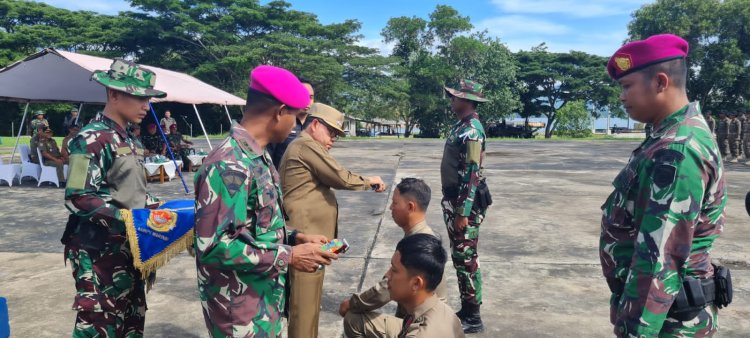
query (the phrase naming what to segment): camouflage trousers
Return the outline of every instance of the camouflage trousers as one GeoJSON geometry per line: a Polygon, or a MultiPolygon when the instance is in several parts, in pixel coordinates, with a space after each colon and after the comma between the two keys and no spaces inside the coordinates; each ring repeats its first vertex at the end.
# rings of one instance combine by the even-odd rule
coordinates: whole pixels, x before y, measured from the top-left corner
{"type": "Polygon", "coordinates": [[[725,159],[728,157],[729,153],[729,141],[727,137],[727,135],[717,135],[717,141],[722,158],[725,159]]]}
{"type": "Polygon", "coordinates": [[[727,140],[729,146],[729,150],[733,158],[736,158],[740,156],[741,146],[739,136],[735,135],[730,135],[727,140]]]}
{"type": "Polygon", "coordinates": [[[479,235],[479,228],[484,218],[486,210],[480,210],[472,209],[468,221],[468,226],[462,231],[456,231],[453,225],[455,217],[454,211],[457,205],[455,200],[444,198],[442,202],[443,214],[449,237],[451,250],[451,256],[453,265],[456,270],[460,294],[462,302],[478,305],[482,305],[482,276],[477,251],[479,235]]]}
{"type": "MultiPolygon", "coordinates": [[[[718,310],[713,304],[703,309],[693,320],[685,321],[680,321],[668,316],[663,324],[658,336],[660,338],[680,338],[689,337],[693,338],[711,337],[718,332],[718,310]]],[[[614,321],[616,306],[612,304],[616,295],[612,295],[611,302],[611,321],[614,321]]],[[[634,335],[624,335],[621,331],[622,327],[615,327],[614,332],[617,337],[629,337],[634,335]]]]}
{"type": "Polygon", "coordinates": [[[73,277],[75,281],[76,294],[72,309],[78,312],[74,329],[72,333],[72,337],[142,337],[144,329],[146,305],[144,282],[141,278],[139,273],[133,266],[133,258],[126,243],[112,245],[100,251],[81,248],[76,245],[66,245],[65,250],[66,259],[71,263],[73,277]]]}

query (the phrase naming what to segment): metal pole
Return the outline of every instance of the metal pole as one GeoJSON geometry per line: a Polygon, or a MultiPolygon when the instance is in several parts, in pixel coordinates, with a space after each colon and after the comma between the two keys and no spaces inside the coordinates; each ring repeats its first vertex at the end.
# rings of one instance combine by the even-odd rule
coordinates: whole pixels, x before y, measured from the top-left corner
{"type": "MultiPolygon", "coordinates": [[[[177,165],[175,158],[168,140],[161,127],[158,123],[156,128],[158,128],[167,147],[170,156],[176,168],[176,170],[180,178],[184,188],[186,192],[186,194],[190,192],[183,177],[181,173],[182,167],[177,165]]],[[[155,119],[157,119],[157,116],[153,107],[149,101],[149,106],[152,114],[155,119]]]]}
{"type": "Polygon", "coordinates": [[[199,121],[199,123],[204,133],[205,138],[208,143],[209,147],[211,150],[213,149],[210,141],[201,118],[197,109],[197,107],[194,103],[193,105],[194,109],[196,114],[199,121]]]}
{"type": "Polygon", "coordinates": [[[15,144],[13,150],[12,155],[10,159],[10,162],[12,165],[14,158],[18,145],[19,141],[23,128],[29,105],[29,102],[27,102],[25,107],[24,112],[17,136],[15,144]]]}
{"type": "Polygon", "coordinates": [[[74,122],[74,125],[77,125],[78,123],[78,121],[82,113],[82,109],[84,104],[82,101],[79,106],[78,115],[77,114],[76,118],[74,122]]]}
{"type": "Polygon", "coordinates": [[[232,120],[228,110],[228,108],[226,104],[224,106],[226,114],[228,118],[228,120],[230,124],[231,127],[232,124],[232,120]]]}

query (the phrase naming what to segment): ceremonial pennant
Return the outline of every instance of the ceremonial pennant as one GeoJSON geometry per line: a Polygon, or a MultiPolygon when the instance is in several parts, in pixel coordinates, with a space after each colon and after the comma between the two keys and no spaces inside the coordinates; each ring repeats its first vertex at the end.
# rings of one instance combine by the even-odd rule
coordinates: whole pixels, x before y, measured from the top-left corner
{"type": "Polygon", "coordinates": [[[142,274],[144,279],[148,279],[149,274],[155,271],[181,252],[191,246],[193,241],[194,217],[194,200],[177,200],[167,202],[156,209],[122,209],[121,213],[125,223],[127,235],[134,258],[134,265],[142,274]]]}

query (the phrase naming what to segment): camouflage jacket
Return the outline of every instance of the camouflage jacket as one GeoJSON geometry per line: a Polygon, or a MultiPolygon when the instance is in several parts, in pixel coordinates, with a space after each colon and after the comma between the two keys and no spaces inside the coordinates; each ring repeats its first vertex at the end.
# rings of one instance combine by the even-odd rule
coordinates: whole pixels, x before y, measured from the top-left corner
{"type": "Polygon", "coordinates": [[[618,336],[658,335],[685,276],[708,278],[714,274],[709,253],[715,240],[722,231],[725,217],[724,211],[727,195],[722,166],[717,146],[695,102],[664,119],[651,138],[644,141],[633,153],[629,162],[613,181],[614,189],[602,207],[603,212],[599,252],[603,273],[613,294],[611,319],[618,336]]]}
{"type": "Polygon", "coordinates": [[[205,319],[212,337],[223,336],[242,337],[246,336],[275,337],[282,331],[281,317],[284,307],[287,272],[291,257],[291,248],[288,243],[278,172],[272,166],[270,156],[239,124],[234,124],[228,138],[207,156],[195,178],[196,209],[195,222],[195,247],[199,290],[205,319]]]}
{"type": "Polygon", "coordinates": [[[726,137],[729,133],[729,131],[730,119],[725,117],[726,118],[719,119],[719,120],[716,126],[715,133],[715,134],[719,136],[726,137]]]}
{"type": "Polygon", "coordinates": [[[49,123],[48,120],[44,119],[33,119],[30,123],[32,131],[32,135],[37,135],[39,127],[40,128],[45,128],[49,127],[49,123]]]}
{"type": "Polygon", "coordinates": [[[30,141],[30,145],[29,158],[31,162],[36,163],[38,164],[39,162],[38,154],[37,150],[39,145],[39,136],[37,135],[33,135],[30,141]]]}
{"type": "Polygon", "coordinates": [[[161,154],[165,147],[164,140],[161,134],[157,133],[158,134],[150,135],[151,134],[142,135],[141,138],[144,148],[149,151],[153,153],[161,154]]]}
{"type": "Polygon", "coordinates": [[[455,213],[465,216],[469,216],[471,212],[477,187],[481,178],[481,170],[485,152],[485,141],[486,135],[483,127],[476,113],[473,113],[455,124],[451,129],[445,145],[441,166],[441,178],[443,194],[446,198],[457,201],[458,208],[455,213]]]}
{"type": "Polygon", "coordinates": [[[70,173],[65,190],[66,207],[83,221],[88,221],[108,228],[111,236],[110,241],[125,242],[124,224],[120,216],[120,209],[151,208],[158,206],[159,200],[146,193],[146,183],[143,164],[143,149],[139,141],[125,129],[103,114],[99,114],[72,139],[69,144],[70,173]]]}
{"type": "Polygon", "coordinates": [[[728,130],[728,135],[732,138],[739,138],[742,133],[742,124],[741,120],[734,118],[736,119],[730,119],[728,130]]]}

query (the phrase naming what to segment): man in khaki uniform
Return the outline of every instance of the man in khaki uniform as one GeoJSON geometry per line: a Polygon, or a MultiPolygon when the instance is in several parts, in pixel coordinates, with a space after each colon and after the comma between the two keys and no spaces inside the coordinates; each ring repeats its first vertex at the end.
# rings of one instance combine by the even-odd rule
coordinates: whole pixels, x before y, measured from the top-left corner
{"type": "Polygon", "coordinates": [[[437,297],[434,292],[443,277],[444,267],[447,260],[447,253],[443,248],[440,240],[430,234],[416,234],[403,238],[397,245],[396,250],[391,259],[391,266],[386,275],[387,285],[391,299],[395,301],[406,311],[404,319],[373,312],[368,313],[369,321],[382,323],[377,331],[372,327],[368,327],[366,333],[359,333],[347,332],[347,338],[370,337],[429,338],[437,337],[446,338],[461,338],[465,337],[461,323],[451,308],[437,297]]]}
{"type": "MultiPolygon", "coordinates": [[[[398,322],[406,316],[406,310],[399,305],[396,312],[396,317],[384,315],[376,311],[391,301],[390,293],[387,286],[388,280],[385,276],[378,284],[359,294],[353,294],[351,298],[341,303],[339,311],[340,315],[344,317],[344,331],[347,337],[368,336],[373,336],[380,332],[385,332],[387,326],[392,322],[398,322]]],[[[415,178],[405,178],[397,185],[393,195],[390,208],[394,221],[404,232],[404,237],[419,234],[427,234],[437,236],[426,223],[426,211],[430,201],[431,189],[423,180],[415,178]]],[[[447,290],[443,278],[435,291],[436,297],[446,304],[447,290]]]]}
{"type": "MultiPolygon", "coordinates": [[[[344,134],[342,127],[344,118],[342,113],[327,105],[316,103],[309,108],[310,116],[303,127],[302,134],[289,145],[281,161],[280,170],[284,205],[289,218],[288,225],[306,234],[321,235],[331,239],[337,236],[337,226],[338,206],[333,189],[366,191],[373,188],[378,192],[385,191],[385,185],[379,176],[366,177],[355,174],[339,165],[329,152],[336,138],[344,134]]],[[[310,274],[291,269],[291,288],[289,306],[289,327],[288,334],[289,338],[310,337],[317,337],[321,295],[324,276],[324,269],[310,274]]]]}
{"type": "Polygon", "coordinates": [[[38,134],[38,144],[37,146],[42,157],[42,160],[45,166],[55,166],[59,182],[65,182],[64,169],[66,162],[61,153],[59,148],[54,140],[52,131],[50,128],[46,128],[43,132],[38,134]]]}

